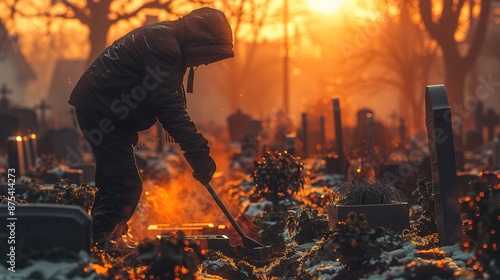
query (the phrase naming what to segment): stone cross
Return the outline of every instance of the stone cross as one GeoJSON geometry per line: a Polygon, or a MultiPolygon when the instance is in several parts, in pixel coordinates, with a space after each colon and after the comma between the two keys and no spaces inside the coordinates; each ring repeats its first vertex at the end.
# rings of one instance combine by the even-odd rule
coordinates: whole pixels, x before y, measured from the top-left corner
{"type": "Polygon", "coordinates": [[[484,118],[484,125],[486,126],[487,130],[487,138],[489,142],[493,141],[496,126],[499,125],[499,116],[496,114],[494,109],[489,109],[485,115],[484,118]]]}
{"type": "Polygon", "coordinates": [[[308,133],[307,117],[307,113],[302,113],[302,135],[303,149],[304,157],[307,157],[308,155],[308,133]]]}
{"type": "Polygon", "coordinates": [[[1,88],[0,89],[0,94],[2,97],[2,99],[0,101],[0,110],[5,110],[9,109],[10,106],[9,101],[7,97],[7,95],[11,94],[12,92],[7,86],[5,83],[3,83],[1,88]]]}
{"type": "Polygon", "coordinates": [[[343,143],[343,139],[341,118],[341,114],[340,103],[339,98],[333,98],[332,103],[333,101],[334,118],[334,122],[335,136],[337,152],[339,156],[339,158],[343,158],[344,156],[343,143]]]}
{"type": "Polygon", "coordinates": [[[41,123],[42,129],[45,129],[46,122],[45,113],[47,110],[51,108],[51,106],[46,103],[45,99],[42,99],[41,103],[35,107],[37,108],[35,109],[39,109],[41,113],[41,123]]]}
{"type": "Polygon", "coordinates": [[[438,229],[439,242],[441,246],[452,245],[460,241],[461,223],[460,216],[456,166],[451,118],[451,110],[448,101],[444,85],[426,86],[425,98],[426,114],[426,122],[432,174],[432,182],[434,191],[437,229],[438,229]]]}

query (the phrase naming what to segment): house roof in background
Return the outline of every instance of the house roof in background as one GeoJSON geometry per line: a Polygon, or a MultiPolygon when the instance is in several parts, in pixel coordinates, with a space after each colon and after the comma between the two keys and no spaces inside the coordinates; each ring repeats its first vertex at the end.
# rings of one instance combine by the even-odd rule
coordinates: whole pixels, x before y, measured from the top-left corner
{"type": "Polygon", "coordinates": [[[11,55],[19,69],[20,77],[26,80],[33,80],[37,77],[35,73],[28,62],[26,60],[24,56],[20,51],[17,41],[16,37],[10,35],[6,29],[2,21],[0,19],[0,62],[5,59],[10,55],[11,55]]]}

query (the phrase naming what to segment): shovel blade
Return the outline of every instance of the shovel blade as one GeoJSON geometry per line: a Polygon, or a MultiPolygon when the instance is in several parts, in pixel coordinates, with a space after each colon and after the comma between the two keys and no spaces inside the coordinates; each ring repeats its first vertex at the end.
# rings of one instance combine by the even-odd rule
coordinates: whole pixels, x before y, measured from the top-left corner
{"type": "Polygon", "coordinates": [[[255,248],[264,247],[264,245],[246,236],[243,236],[242,239],[243,245],[248,248],[255,248]]]}

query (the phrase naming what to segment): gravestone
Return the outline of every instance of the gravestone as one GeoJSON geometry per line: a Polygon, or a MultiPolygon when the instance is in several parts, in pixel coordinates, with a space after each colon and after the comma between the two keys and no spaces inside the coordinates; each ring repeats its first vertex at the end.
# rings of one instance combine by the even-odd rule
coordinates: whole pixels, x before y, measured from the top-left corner
{"type": "MultiPolygon", "coordinates": [[[[0,205],[0,219],[8,224],[11,222],[15,223],[16,254],[38,251],[43,253],[58,247],[72,252],[78,254],[80,250],[89,252],[91,241],[91,218],[78,206],[65,206],[53,204],[35,204],[26,205],[17,205],[14,218],[8,215],[8,207],[6,204],[0,205]]],[[[4,241],[10,233],[8,227],[2,226],[0,229],[0,237],[4,241]]]]}
{"type": "Polygon", "coordinates": [[[494,160],[495,168],[498,170],[500,170],[500,139],[497,137],[495,137],[493,141],[493,148],[494,160]]]}
{"type": "Polygon", "coordinates": [[[404,118],[400,118],[399,121],[399,129],[398,127],[400,141],[400,145],[401,147],[405,147],[406,143],[406,134],[407,128],[405,124],[405,120],[404,118]]]}
{"type": "Polygon", "coordinates": [[[483,104],[481,101],[477,100],[476,105],[474,112],[474,127],[479,130],[481,136],[480,137],[482,143],[483,141],[483,135],[484,119],[483,108],[483,104]]]}
{"type": "Polygon", "coordinates": [[[325,121],[324,116],[321,115],[319,121],[320,129],[319,138],[319,143],[321,146],[321,150],[324,150],[325,148],[326,140],[325,125],[325,121]]]}
{"type": "Polygon", "coordinates": [[[494,109],[489,109],[484,117],[485,121],[485,125],[487,130],[487,140],[491,142],[491,140],[492,142],[494,137],[495,129],[500,123],[499,122],[499,115],[496,114],[494,109]]]}
{"type": "Polygon", "coordinates": [[[440,246],[453,245],[460,241],[461,224],[458,198],[456,165],[451,118],[451,110],[448,101],[444,85],[426,86],[425,98],[426,112],[426,122],[432,174],[432,182],[434,191],[436,220],[440,246]]]}
{"type": "Polygon", "coordinates": [[[0,111],[4,112],[10,108],[10,103],[7,97],[7,95],[12,94],[12,92],[7,86],[5,83],[3,83],[1,88],[0,89],[0,94],[2,97],[0,100],[0,111]]]}
{"type": "Polygon", "coordinates": [[[260,121],[251,119],[253,120],[251,120],[249,121],[245,130],[245,136],[247,136],[258,137],[262,130],[262,124],[260,121]]]}
{"type": "Polygon", "coordinates": [[[356,113],[356,117],[357,121],[356,126],[354,129],[353,137],[352,141],[353,141],[354,148],[364,149],[368,150],[368,134],[370,119],[373,115],[373,111],[365,108],[366,109],[361,109],[356,113]]]}
{"type": "Polygon", "coordinates": [[[285,149],[287,152],[289,154],[293,156],[295,155],[295,136],[291,134],[287,134],[285,138],[285,149]]]}
{"type": "Polygon", "coordinates": [[[75,159],[73,158],[77,157],[81,158],[81,156],[78,151],[79,151],[78,146],[80,139],[79,135],[75,129],[69,128],[62,128],[55,131],[52,135],[52,142],[54,153],[56,156],[61,158],[69,163],[74,163],[75,159]]]}
{"type": "Polygon", "coordinates": [[[343,136],[342,124],[341,119],[341,114],[340,103],[339,98],[333,98],[332,102],[333,102],[334,125],[337,154],[338,154],[340,158],[344,157],[343,136]]]}
{"type": "Polygon", "coordinates": [[[246,135],[246,131],[248,124],[251,120],[250,116],[245,114],[240,110],[242,109],[238,109],[233,115],[229,116],[227,120],[230,137],[230,141],[232,142],[236,142],[237,143],[243,140],[243,139],[246,135]]]}
{"type": "Polygon", "coordinates": [[[341,159],[340,159],[338,155],[328,155],[328,156],[324,158],[325,164],[325,173],[330,175],[337,174],[345,175],[345,171],[343,168],[343,163],[341,159]]]}
{"type": "Polygon", "coordinates": [[[367,146],[369,154],[372,158],[374,152],[375,140],[375,124],[374,115],[372,112],[371,114],[367,114],[368,120],[367,140],[367,146]]]}
{"type": "Polygon", "coordinates": [[[25,135],[29,133],[36,133],[38,130],[38,124],[36,112],[30,109],[20,108],[15,108],[17,109],[13,109],[9,110],[10,113],[17,116],[19,119],[20,125],[19,129],[21,134],[25,135]]]}
{"type": "Polygon", "coordinates": [[[461,117],[457,116],[455,116],[453,122],[453,132],[455,148],[457,150],[463,151],[464,148],[462,136],[463,132],[463,122],[461,117]]]}
{"type": "Polygon", "coordinates": [[[469,151],[477,151],[481,149],[483,145],[483,139],[482,134],[479,130],[475,129],[473,129],[467,131],[465,136],[466,140],[465,149],[469,151]]]}
{"type": "Polygon", "coordinates": [[[54,154],[53,135],[56,130],[54,129],[47,129],[38,137],[37,138],[37,145],[39,154],[54,154]]]}
{"type": "Polygon", "coordinates": [[[11,136],[19,135],[20,133],[19,127],[20,127],[19,121],[18,117],[9,113],[4,112],[0,112],[0,149],[4,149],[4,151],[7,147],[7,138],[11,136]]]}
{"type": "Polygon", "coordinates": [[[302,121],[302,135],[301,139],[303,144],[303,151],[304,157],[307,157],[308,155],[308,130],[307,117],[307,113],[302,113],[301,117],[302,121]]]}

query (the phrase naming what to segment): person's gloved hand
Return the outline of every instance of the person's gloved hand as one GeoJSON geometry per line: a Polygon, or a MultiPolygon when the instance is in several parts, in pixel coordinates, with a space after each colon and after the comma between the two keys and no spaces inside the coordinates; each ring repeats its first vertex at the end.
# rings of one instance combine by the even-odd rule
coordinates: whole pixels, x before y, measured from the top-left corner
{"type": "Polygon", "coordinates": [[[184,156],[192,168],[194,172],[193,173],[193,177],[199,181],[200,183],[204,185],[210,182],[216,170],[216,166],[215,162],[211,156],[207,155],[203,156],[204,157],[199,156],[195,156],[185,153],[184,156]]]}

